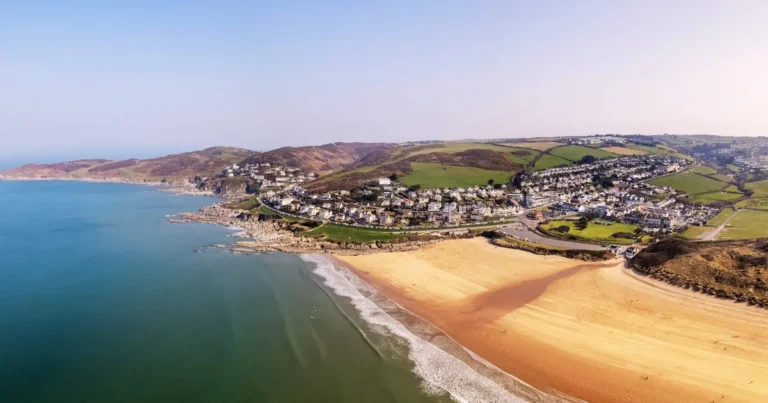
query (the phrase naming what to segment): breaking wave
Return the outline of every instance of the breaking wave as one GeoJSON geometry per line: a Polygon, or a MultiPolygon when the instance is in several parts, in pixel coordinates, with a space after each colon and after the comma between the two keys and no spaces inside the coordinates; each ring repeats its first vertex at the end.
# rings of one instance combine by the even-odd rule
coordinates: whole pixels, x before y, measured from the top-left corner
{"type": "Polygon", "coordinates": [[[348,270],[335,264],[329,259],[319,255],[300,255],[305,262],[314,264],[313,273],[322,278],[324,284],[340,296],[349,298],[362,317],[370,326],[372,330],[383,335],[396,335],[407,343],[408,357],[414,364],[413,372],[422,379],[424,388],[427,393],[436,394],[446,392],[457,402],[493,402],[562,401],[561,399],[545,394],[504,372],[459,345],[443,333],[443,337],[450,341],[444,344],[453,350],[453,354],[420,337],[411,330],[428,327],[434,332],[436,328],[421,320],[419,325],[408,327],[393,316],[405,313],[412,317],[416,317],[390,300],[375,302],[379,297],[375,289],[348,270]],[[513,393],[510,389],[521,391],[520,396],[513,393]],[[466,360],[457,358],[457,356],[465,356],[466,360]]]}

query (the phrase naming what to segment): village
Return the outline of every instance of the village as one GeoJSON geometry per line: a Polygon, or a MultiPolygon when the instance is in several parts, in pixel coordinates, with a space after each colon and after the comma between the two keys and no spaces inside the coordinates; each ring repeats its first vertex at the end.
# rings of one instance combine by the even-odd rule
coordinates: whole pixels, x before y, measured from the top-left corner
{"type": "Polygon", "coordinates": [[[718,209],[681,203],[676,200],[676,193],[673,189],[647,184],[648,180],[683,171],[691,163],[685,159],[662,155],[627,156],[521,173],[509,183],[487,183],[469,187],[434,189],[421,189],[417,186],[406,186],[398,182],[396,176],[378,178],[357,189],[317,193],[306,189],[301,185],[318,177],[315,173],[306,173],[296,168],[267,163],[228,167],[222,174],[227,177],[244,176],[260,182],[260,202],[277,212],[313,220],[351,226],[398,229],[449,228],[504,224],[525,217],[528,221],[539,222],[567,217],[587,216],[607,223],[616,222],[638,225],[647,233],[670,232],[694,225],[702,225],[718,213],[718,209]]]}

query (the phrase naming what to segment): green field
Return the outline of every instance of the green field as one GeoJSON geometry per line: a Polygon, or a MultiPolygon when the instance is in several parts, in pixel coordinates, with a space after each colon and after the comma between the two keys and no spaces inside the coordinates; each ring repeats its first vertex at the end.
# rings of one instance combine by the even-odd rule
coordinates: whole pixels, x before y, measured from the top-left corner
{"type": "Polygon", "coordinates": [[[724,191],[734,193],[742,193],[737,186],[733,185],[731,185],[722,190],[724,191]]]}
{"type": "Polygon", "coordinates": [[[548,154],[544,154],[535,162],[534,166],[534,170],[541,170],[549,168],[567,165],[571,164],[572,162],[562,158],[553,156],[548,154]]]}
{"type": "Polygon", "coordinates": [[[393,233],[389,230],[381,230],[344,226],[332,224],[325,224],[317,228],[302,233],[303,236],[308,236],[312,237],[325,236],[326,239],[337,242],[363,243],[377,241],[390,241],[403,236],[393,233]]]}
{"type": "Polygon", "coordinates": [[[687,172],[657,178],[648,183],[658,186],[668,186],[675,190],[691,194],[705,193],[719,190],[727,186],[727,184],[716,180],[693,173],[687,172]]]}
{"type": "Polygon", "coordinates": [[[568,220],[555,220],[545,224],[541,224],[541,228],[545,230],[552,235],[559,235],[552,229],[564,225],[570,226],[569,232],[562,235],[572,235],[585,240],[596,242],[601,241],[618,244],[630,244],[634,243],[635,239],[617,238],[612,238],[612,234],[622,232],[633,233],[639,226],[631,224],[615,223],[608,225],[604,225],[593,222],[589,222],[585,229],[581,230],[576,227],[576,221],[568,220]]]}
{"type": "Polygon", "coordinates": [[[558,157],[575,162],[581,160],[582,157],[589,155],[599,159],[619,157],[619,155],[611,152],[577,145],[567,145],[569,146],[558,147],[551,150],[548,152],[551,154],[558,157]]]}
{"type": "Polygon", "coordinates": [[[497,183],[506,185],[516,172],[508,171],[487,170],[471,167],[463,167],[443,165],[436,163],[411,163],[412,173],[408,175],[400,177],[399,181],[408,186],[419,185],[423,188],[443,188],[464,187],[478,185],[486,185],[489,179],[493,179],[497,183]]]}
{"type": "Polygon", "coordinates": [[[763,180],[759,181],[746,183],[745,187],[753,191],[753,197],[768,197],[768,180],[763,180]]]}
{"type": "Polygon", "coordinates": [[[702,226],[691,226],[682,233],[681,236],[687,239],[694,240],[699,238],[703,234],[708,231],[713,229],[712,227],[702,226]]]}
{"type": "Polygon", "coordinates": [[[716,174],[717,170],[713,168],[707,166],[701,165],[693,167],[688,171],[703,175],[707,175],[716,174]]]}
{"type": "Polygon", "coordinates": [[[709,177],[723,182],[730,183],[732,179],[730,176],[729,176],[717,173],[713,174],[707,176],[709,177]]]}
{"type": "Polygon", "coordinates": [[[717,170],[708,166],[700,165],[692,168],[687,171],[691,172],[706,176],[711,178],[725,182],[729,182],[733,179],[727,175],[719,174],[717,170]]]}
{"type": "Polygon", "coordinates": [[[710,193],[704,193],[696,195],[689,200],[693,203],[706,204],[711,204],[722,201],[735,201],[744,196],[740,193],[722,192],[712,192],[710,193]]]}
{"type": "Polygon", "coordinates": [[[634,149],[643,151],[650,154],[664,155],[668,155],[673,156],[691,161],[693,158],[684,154],[680,153],[673,149],[664,145],[650,146],[641,145],[635,144],[627,144],[626,147],[634,149]]]}
{"type": "Polygon", "coordinates": [[[751,197],[747,199],[739,202],[735,206],[739,208],[744,208],[762,210],[768,210],[768,198],[759,198],[751,197]]]}
{"type": "Polygon", "coordinates": [[[721,225],[734,213],[734,209],[730,208],[724,209],[714,217],[706,225],[712,227],[717,227],[721,225]]]}
{"type": "Polygon", "coordinates": [[[732,164],[728,164],[727,167],[729,170],[735,173],[738,173],[740,170],[741,169],[737,166],[732,164]]]}
{"type": "Polygon", "coordinates": [[[716,239],[720,240],[747,239],[768,237],[768,211],[740,210],[736,214],[729,222],[727,226],[720,233],[716,239]]]}

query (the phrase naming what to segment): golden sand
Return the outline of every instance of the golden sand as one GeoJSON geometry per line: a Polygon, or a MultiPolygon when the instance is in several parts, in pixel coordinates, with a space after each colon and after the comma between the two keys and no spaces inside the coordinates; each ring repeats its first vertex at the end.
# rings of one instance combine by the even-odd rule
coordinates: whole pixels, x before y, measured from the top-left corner
{"type": "Polygon", "coordinates": [[[362,277],[400,304],[438,326],[463,345],[502,369],[544,391],[558,391],[593,402],[719,402],[768,401],[768,315],[762,310],[697,294],[636,276],[620,262],[593,264],[496,247],[479,238],[445,242],[409,252],[359,256],[338,256],[362,277]]]}

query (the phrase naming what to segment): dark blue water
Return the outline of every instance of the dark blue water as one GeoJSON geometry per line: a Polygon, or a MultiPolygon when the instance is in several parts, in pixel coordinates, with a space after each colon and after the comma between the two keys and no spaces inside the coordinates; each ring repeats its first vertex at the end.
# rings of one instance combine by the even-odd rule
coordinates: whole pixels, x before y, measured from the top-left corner
{"type": "Polygon", "coordinates": [[[354,310],[319,286],[304,261],[292,255],[245,256],[216,249],[194,252],[204,245],[229,241],[226,228],[197,224],[169,224],[164,216],[182,211],[193,211],[215,200],[203,197],[175,196],[140,186],[73,182],[0,182],[0,402],[389,402],[444,401],[446,397],[425,396],[419,379],[411,372],[412,364],[402,353],[378,351],[360,334],[368,330],[356,320],[354,310]]]}

